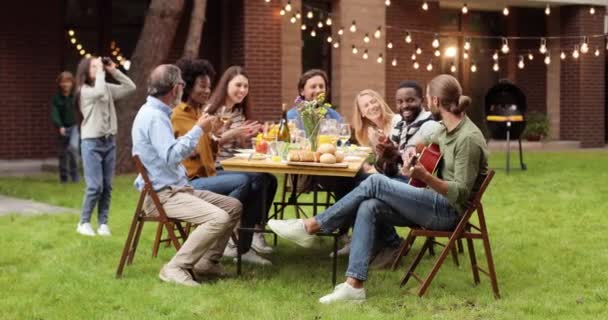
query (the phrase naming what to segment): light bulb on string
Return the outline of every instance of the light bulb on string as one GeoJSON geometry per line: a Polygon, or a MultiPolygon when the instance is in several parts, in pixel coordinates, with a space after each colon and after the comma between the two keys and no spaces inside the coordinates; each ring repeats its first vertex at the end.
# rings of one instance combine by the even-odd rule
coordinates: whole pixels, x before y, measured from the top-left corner
{"type": "Polygon", "coordinates": [[[551,63],[551,59],[550,54],[547,53],[545,56],[544,61],[545,64],[548,65],[551,63]]]}
{"type": "Polygon", "coordinates": [[[597,58],[598,57],[600,56],[600,52],[599,48],[596,47],[595,52],[594,50],[594,54],[597,58]]]}
{"type": "Polygon", "coordinates": [[[421,55],[422,53],[422,49],[417,45],[416,44],[416,48],[415,52],[417,55],[421,55]]]}
{"type": "Polygon", "coordinates": [[[477,73],[477,67],[475,62],[473,61],[470,68],[471,72],[475,73],[476,71],[477,73]]]}
{"type": "Polygon", "coordinates": [[[563,60],[567,59],[566,58],[566,53],[563,51],[561,51],[560,55],[560,59],[563,60]]]}
{"type": "Polygon", "coordinates": [[[585,36],[582,44],[580,49],[581,53],[585,54],[588,53],[589,49],[588,42],[588,38],[585,36]]]}
{"type": "Polygon", "coordinates": [[[434,52],[434,54],[437,58],[438,57],[441,55],[441,51],[438,49],[437,48],[434,52]]]}
{"type": "Polygon", "coordinates": [[[334,42],[333,47],[336,48],[336,49],[340,47],[340,43],[341,42],[338,41],[334,42]]]}
{"type": "Polygon", "coordinates": [[[465,50],[470,50],[471,47],[471,43],[469,38],[465,38],[464,47],[465,50]]]}
{"type": "Polygon", "coordinates": [[[85,54],[85,58],[91,58],[91,54],[90,53],[86,53],[88,54],[85,54]]]}
{"type": "Polygon", "coordinates": [[[391,5],[391,1],[390,0],[386,0],[385,3],[386,6],[390,6],[391,5]]]}
{"type": "Polygon", "coordinates": [[[352,53],[354,54],[358,54],[358,50],[356,46],[354,45],[352,45],[352,53]]]}
{"type": "Polygon", "coordinates": [[[390,49],[394,48],[393,47],[393,43],[392,42],[388,42],[387,44],[387,48],[390,49]]]}
{"type": "Polygon", "coordinates": [[[579,46],[577,45],[576,44],[572,53],[572,57],[575,59],[578,59],[580,56],[579,50],[579,46]]]}
{"type": "Polygon", "coordinates": [[[424,11],[428,11],[429,7],[427,1],[424,1],[422,5],[422,8],[424,11]]]}
{"type": "Polygon", "coordinates": [[[328,43],[332,43],[333,42],[333,38],[330,36],[328,36],[326,40],[328,43]]]}
{"type": "Polygon", "coordinates": [[[379,26],[375,32],[374,35],[375,38],[378,39],[381,37],[381,26],[379,26]]]}
{"type": "Polygon", "coordinates": [[[80,55],[85,55],[86,51],[83,49],[82,49],[79,51],[80,55]]]}
{"type": "Polygon", "coordinates": [[[416,52],[415,54],[414,52],[411,56],[411,60],[415,61],[417,58],[416,52]]]}
{"type": "Polygon", "coordinates": [[[81,44],[77,44],[76,47],[77,50],[81,50],[82,49],[82,45],[81,44]]]}
{"type": "Polygon", "coordinates": [[[328,17],[325,22],[325,23],[327,26],[331,26],[333,23],[332,19],[329,17],[328,17]]]}
{"type": "Polygon", "coordinates": [[[301,18],[301,14],[300,11],[297,11],[296,15],[295,15],[298,20],[302,19],[301,18]]]}
{"type": "Polygon", "coordinates": [[[468,12],[468,8],[466,3],[464,3],[462,8],[461,10],[462,14],[467,14],[468,12]]]}
{"type": "Polygon", "coordinates": [[[297,19],[295,15],[293,15],[290,20],[291,23],[294,24],[296,23],[297,19]]]}
{"type": "Polygon", "coordinates": [[[291,4],[291,0],[290,2],[289,0],[285,6],[285,10],[288,12],[291,12],[292,8],[291,4]]]}
{"type": "Polygon", "coordinates": [[[455,65],[453,61],[451,64],[451,65],[450,69],[451,73],[455,73],[457,70],[455,65]]]}
{"type": "Polygon", "coordinates": [[[397,66],[398,62],[397,64],[397,59],[395,58],[394,57],[391,63],[391,64],[393,67],[397,66]]]}
{"type": "Polygon", "coordinates": [[[368,51],[366,48],[365,50],[362,57],[363,57],[363,59],[367,60],[369,56],[368,51]]]}
{"type": "Polygon", "coordinates": [[[320,20],[317,24],[317,26],[319,29],[323,28],[323,22],[321,21],[320,20]]]}
{"type": "Polygon", "coordinates": [[[493,67],[492,66],[493,71],[498,72],[500,69],[498,62],[494,62],[493,67]]]}
{"type": "Polygon", "coordinates": [[[413,68],[417,70],[420,68],[418,67],[420,67],[418,62],[416,60],[413,64],[413,68]]]}
{"type": "Polygon", "coordinates": [[[337,33],[340,37],[341,36],[344,34],[344,29],[342,28],[340,28],[337,33]]]}
{"type": "Polygon", "coordinates": [[[363,39],[363,40],[365,43],[369,43],[370,41],[369,35],[366,33],[363,39]]]}
{"type": "Polygon", "coordinates": [[[381,64],[382,62],[383,64],[383,55],[384,54],[380,53],[377,59],[377,63],[381,64]]]}
{"type": "Polygon", "coordinates": [[[547,16],[551,14],[551,9],[549,4],[547,4],[545,9],[545,13],[547,16]]]}
{"type": "Polygon", "coordinates": [[[313,14],[312,10],[309,10],[307,14],[307,18],[309,19],[313,19],[314,17],[314,12],[313,14]]]}
{"type": "Polygon", "coordinates": [[[286,14],[286,11],[283,9],[281,9],[279,13],[282,17],[283,16],[286,14]]]}
{"type": "Polygon", "coordinates": [[[431,70],[432,72],[433,68],[432,59],[426,67],[426,70],[430,72],[431,70]]]}
{"type": "Polygon", "coordinates": [[[409,44],[409,43],[413,42],[412,41],[411,33],[410,32],[406,32],[405,42],[409,44]]]}
{"type": "Polygon", "coordinates": [[[304,24],[301,25],[301,30],[303,30],[303,31],[307,29],[307,26],[304,24]]]}
{"type": "Polygon", "coordinates": [[[508,7],[505,7],[502,12],[504,16],[508,16],[509,15],[509,11],[508,7]]]}
{"type": "Polygon", "coordinates": [[[517,66],[518,66],[519,69],[523,69],[525,66],[524,58],[523,55],[520,55],[519,57],[519,61],[517,66]]]}
{"type": "Polygon", "coordinates": [[[528,52],[528,58],[531,62],[534,58],[534,55],[530,52],[529,54],[528,52]]]}
{"type": "Polygon", "coordinates": [[[495,62],[496,61],[499,59],[498,51],[495,51],[493,55],[492,54],[492,58],[495,62]]]}
{"type": "Polygon", "coordinates": [[[541,38],[540,43],[539,51],[541,54],[545,54],[547,51],[546,40],[545,38],[541,38]]]}
{"type": "Polygon", "coordinates": [[[68,32],[68,34],[70,37],[74,36],[75,32],[75,31],[70,29],[68,32]]]}
{"type": "Polygon", "coordinates": [[[76,44],[77,41],[76,38],[71,38],[70,41],[72,44],[76,44]]]}
{"type": "Polygon", "coordinates": [[[316,32],[314,29],[312,30],[310,35],[312,36],[310,37],[316,37],[316,32]]]}
{"type": "Polygon", "coordinates": [[[349,29],[351,33],[352,32],[353,33],[357,31],[356,22],[357,21],[353,20],[351,25],[349,29]]]}
{"type": "Polygon", "coordinates": [[[592,5],[589,10],[589,13],[592,15],[596,14],[595,13],[595,9],[592,5]]]}
{"type": "Polygon", "coordinates": [[[509,53],[510,49],[508,45],[508,41],[507,38],[503,38],[502,40],[502,44],[501,51],[504,55],[505,54],[509,53]]]}
{"type": "Polygon", "coordinates": [[[463,53],[463,59],[465,60],[469,59],[469,53],[466,49],[463,53]]]}
{"type": "Polygon", "coordinates": [[[438,48],[440,46],[439,37],[436,33],[432,42],[432,47],[434,48],[438,48]]]}

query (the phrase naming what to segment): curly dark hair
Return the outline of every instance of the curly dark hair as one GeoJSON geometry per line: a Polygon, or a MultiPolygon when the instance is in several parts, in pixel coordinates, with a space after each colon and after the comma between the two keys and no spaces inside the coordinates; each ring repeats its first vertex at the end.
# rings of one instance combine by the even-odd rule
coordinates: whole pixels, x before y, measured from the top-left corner
{"type": "Polygon", "coordinates": [[[199,76],[208,76],[212,84],[216,73],[212,65],[208,60],[202,59],[180,58],[175,64],[180,68],[185,85],[183,91],[182,101],[186,102],[195,84],[196,80],[199,76]]]}

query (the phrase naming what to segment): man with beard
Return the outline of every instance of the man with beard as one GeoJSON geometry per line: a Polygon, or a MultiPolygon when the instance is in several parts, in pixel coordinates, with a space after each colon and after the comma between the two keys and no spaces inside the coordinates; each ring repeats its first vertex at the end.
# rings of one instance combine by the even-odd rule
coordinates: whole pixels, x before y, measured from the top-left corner
{"type": "Polygon", "coordinates": [[[412,81],[402,81],[397,89],[395,98],[397,105],[397,109],[402,117],[402,121],[398,122],[393,129],[390,139],[387,137],[383,139],[384,143],[378,144],[376,148],[377,149],[378,159],[376,163],[376,170],[388,176],[393,177],[398,175],[399,166],[403,165],[402,154],[407,146],[413,146],[426,140],[435,132],[441,130],[441,125],[433,119],[432,113],[423,108],[424,99],[422,87],[416,82],[412,81]]]}
{"type": "MultiPolygon", "coordinates": [[[[152,71],[149,81],[148,96],[146,102],[137,113],[132,127],[133,154],[138,156],[149,174],[153,189],[156,191],[167,216],[198,225],[191,233],[173,258],[160,271],[159,278],[163,281],[189,286],[198,286],[191,276],[193,273],[197,281],[212,272],[206,258],[219,260],[232,232],[240,217],[243,205],[236,199],[207,191],[195,190],[190,186],[182,161],[192,154],[201,136],[206,132],[211,132],[218,121],[216,117],[203,114],[186,134],[176,139],[173,133],[170,117],[173,109],[180,103],[185,83],[182,79],[180,69],[174,65],[160,65],[152,71]]],[[[144,201],[143,209],[147,215],[158,215],[158,213],[149,195],[144,201]]],[[[144,186],[143,178],[139,175],[135,181],[135,185],[141,192],[144,186]]]]}

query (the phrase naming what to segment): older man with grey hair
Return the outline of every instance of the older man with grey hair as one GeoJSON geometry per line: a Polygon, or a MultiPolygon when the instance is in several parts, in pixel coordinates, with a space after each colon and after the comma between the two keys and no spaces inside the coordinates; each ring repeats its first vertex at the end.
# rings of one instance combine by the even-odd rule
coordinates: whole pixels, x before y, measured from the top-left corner
{"type": "MultiPolygon", "coordinates": [[[[169,217],[189,222],[199,226],[189,236],[175,256],[161,270],[159,276],[161,280],[190,286],[200,285],[192,279],[191,272],[197,281],[205,276],[222,274],[219,260],[234,228],[239,220],[242,209],[241,203],[236,199],[205,191],[194,190],[189,184],[182,161],[192,153],[202,135],[211,133],[218,120],[214,116],[203,115],[187,134],[175,139],[170,119],[173,108],[180,102],[184,85],[179,67],[172,65],[159,65],[150,75],[147,101],[137,113],[132,127],[133,155],[138,155],[148,172],[153,188],[157,192],[164,209],[169,217]]],[[[149,196],[144,203],[144,211],[150,215],[158,214],[149,196]]],[[[139,175],[135,181],[135,186],[141,191],[145,183],[139,175]]]]}

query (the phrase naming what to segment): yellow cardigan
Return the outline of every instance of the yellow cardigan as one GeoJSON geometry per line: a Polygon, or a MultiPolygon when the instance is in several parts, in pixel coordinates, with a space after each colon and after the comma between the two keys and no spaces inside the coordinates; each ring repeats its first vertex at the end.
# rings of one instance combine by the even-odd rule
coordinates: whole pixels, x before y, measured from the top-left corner
{"type": "MultiPolygon", "coordinates": [[[[195,149],[195,154],[183,161],[189,179],[194,179],[200,177],[216,176],[215,160],[218,150],[217,143],[211,138],[211,134],[206,132],[201,137],[195,149]]],[[[196,109],[183,102],[174,109],[171,118],[174,135],[176,138],[189,132],[196,123],[199,117],[196,109]]]]}

